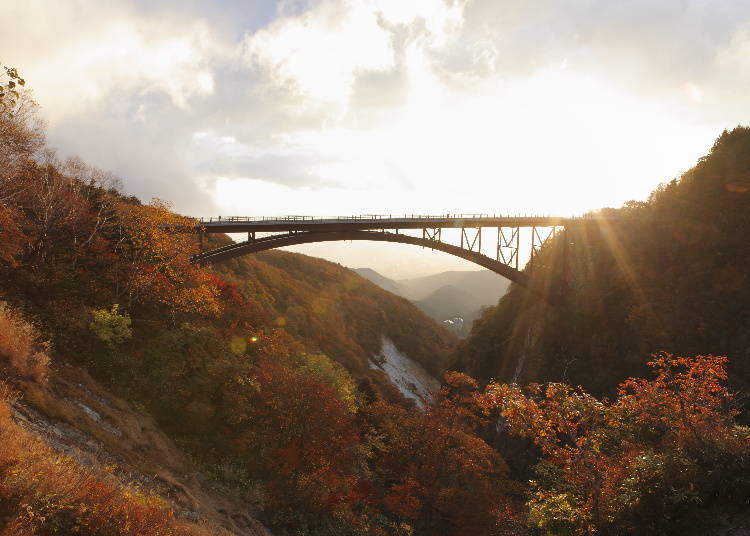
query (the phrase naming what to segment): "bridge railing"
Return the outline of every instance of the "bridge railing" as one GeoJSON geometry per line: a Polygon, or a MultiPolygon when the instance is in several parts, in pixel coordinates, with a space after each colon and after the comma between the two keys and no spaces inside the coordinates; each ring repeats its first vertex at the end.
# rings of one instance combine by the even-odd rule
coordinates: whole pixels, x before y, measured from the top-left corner
{"type": "MultiPolygon", "coordinates": [[[[549,215],[529,214],[519,215],[479,213],[448,213],[444,214],[406,214],[402,215],[382,214],[366,214],[346,216],[321,216],[299,215],[269,216],[224,216],[200,217],[199,221],[203,223],[224,222],[230,223],[235,222],[296,221],[350,221],[399,219],[422,220],[455,219],[478,219],[501,218],[549,218],[549,215]]],[[[580,216],[569,219],[583,218],[580,216]]]]}
{"type": "MultiPolygon", "coordinates": [[[[531,218],[540,219],[558,218],[549,215],[537,214],[512,214],[466,213],[448,213],[444,214],[406,214],[402,215],[382,214],[366,214],[346,216],[321,216],[299,215],[267,216],[224,216],[200,217],[199,222],[204,223],[222,223],[275,222],[291,222],[340,221],[344,222],[351,221],[403,220],[429,221],[451,219],[498,219],[502,218],[513,219],[531,218]]],[[[613,220],[619,218],[610,216],[603,216],[595,214],[585,214],[581,215],[564,217],[567,220],[587,220],[600,219],[613,220]]]]}

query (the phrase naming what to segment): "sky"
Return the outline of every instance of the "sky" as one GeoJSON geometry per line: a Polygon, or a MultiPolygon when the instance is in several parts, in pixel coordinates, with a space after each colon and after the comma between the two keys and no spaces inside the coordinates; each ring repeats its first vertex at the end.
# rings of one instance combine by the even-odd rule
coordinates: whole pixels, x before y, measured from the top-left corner
{"type": "MultiPolygon", "coordinates": [[[[176,211],[192,216],[309,214],[313,215],[476,213],[573,215],[646,197],[659,183],[679,176],[705,154],[723,129],[748,123],[750,108],[750,3],[745,0],[358,0],[223,0],[29,0],[0,3],[0,62],[17,67],[32,89],[48,127],[48,142],[63,156],[75,155],[122,178],[126,192],[147,200],[156,197],[170,201],[176,211]]],[[[475,269],[474,264],[411,246],[364,243],[328,243],[294,248],[353,267],[368,266],[390,277],[411,277],[451,269],[475,269]]]]}

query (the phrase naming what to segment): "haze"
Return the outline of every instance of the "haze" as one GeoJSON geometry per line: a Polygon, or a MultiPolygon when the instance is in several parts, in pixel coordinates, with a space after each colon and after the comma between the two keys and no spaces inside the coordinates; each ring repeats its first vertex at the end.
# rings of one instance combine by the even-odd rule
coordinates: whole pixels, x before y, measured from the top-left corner
{"type": "MultiPolygon", "coordinates": [[[[222,215],[461,213],[526,213],[570,215],[645,197],[659,183],[677,176],[705,154],[720,131],[747,119],[750,73],[750,2],[680,0],[615,2],[552,0],[537,1],[354,0],[221,2],[144,1],[6,2],[0,5],[0,18],[14,22],[0,33],[1,61],[19,68],[33,90],[49,126],[49,141],[64,155],[77,155],[122,177],[126,191],[147,200],[155,196],[171,201],[177,211],[194,216],[222,215]]],[[[448,256],[407,246],[339,243],[294,248],[355,267],[367,266],[395,279],[473,266],[448,256]]]]}

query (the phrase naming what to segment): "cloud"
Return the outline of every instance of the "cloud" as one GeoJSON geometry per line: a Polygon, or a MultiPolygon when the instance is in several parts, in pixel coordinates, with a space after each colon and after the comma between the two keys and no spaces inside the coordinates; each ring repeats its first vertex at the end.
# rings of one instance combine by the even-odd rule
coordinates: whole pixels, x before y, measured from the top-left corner
{"type": "Polygon", "coordinates": [[[232,188],[248,212],[283,212],[292,190],[301,205],[317,191],[324,199],[310,208],[326,212],[345,212],[347,195],[363,211],[379,212],[385,191],[403,205],[422,203],[422,209],[472,211],[513,208],[581,210],[645,195],[658,181],[671,178],[696,160],[722,128],[741,122],[748,109],[750,3],[738,1],[683,0],[611,2],[588,0],[471,0],[333,0],[236,2],[116,1],[30,2],[0,4],[0,18],[16,21],[0,35],[4,61],[19,67],[33,88],[50,123],[50,139],[64,153],[73,153],[122,175],[127,189],[140,196],[173,198],[181,211],[205,214],[221,210],[232,188]]]}
{"type": "MultiPolygon", "coordinates": [[[[451,35],[460,28],[465,1],[448,3],[441,0],[425,0],[417,2],[405,2],[398,0],[328,0],[319,2],[305,11],[291,15],[284,13],[270,25],[246,37],[243,43],[243,56],[247,64],[260,73],[268,88],[286,97],[287,109],[293,113],[319,112],[319,107],[334,118],[342,118],[349,110],[350,101],[360,80],[379,82],[394,80],[392,74],[402,68],[402,59],[406,47],[412,42],[425,49],[438,49],[448,45],[451,35]]],[[[386,94],[391,89],[380,84],[386,94]]]]}
{"type": "Polygon", "coordinates": [[[173,105],[186,109],[192,97],[210,95],[215,87],[211,67],[212,61],[219,55],[222,45],[211,33],[209,26],[201,20],[186,18],[177,13],[171,18],[154,19],[138,13],[123,2],[49,2],[31,0],[23,3],[4,3],[0,5],[0,18],[14,23],[5,25],[3,31],[4,60],[21,68],[53,123],[68,115],[85,114],[87,109],[116,92],[139,96],[155,93],[167,95],[173,105]]]}
{"type": "Polygon", "coordinates": [[[247,38],[244,43],[244,56],[247,63],[262,73],[271,87],[287,91],[295,104],[293,109],[304,108],[309,102],[344,106],[351,94],[356,74],[360,72],[386,70],[394,66],[394,53],[388,33],[380,24],[376,12],[359,4],[344,2],[324,2],[298,16],[285,16],[247,38]]]}
{"type": "Polygon", "coordinates": [[[320,155],[307,151],[305,147],[296,145],[289,138],[285,141],[278,140],[272,145],[264,147],[256,147],[244,145],[231,136],[217,136],[209,132],[198,132],[193,135],[193,148],[191,159],[194,163],[194,168],[203,175],[229,178],[250,179],[296,187],[318,187],[326,182],[315,172],[315,168],[326,161],[320,155]]]}

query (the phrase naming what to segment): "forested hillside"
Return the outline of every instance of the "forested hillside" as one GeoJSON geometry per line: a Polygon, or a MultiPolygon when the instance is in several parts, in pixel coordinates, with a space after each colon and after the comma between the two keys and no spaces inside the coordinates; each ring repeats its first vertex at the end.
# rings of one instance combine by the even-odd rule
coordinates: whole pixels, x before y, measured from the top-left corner
{"type": "Polygon", "coordinates": [[[487,379],[493,376],[504,381],[564,381],[610,395],[626,377],[644,375],[649,354],[664,350],[684,355],[707,354],[728,356],[731,376],[736,387],[746,388],[750,383],[750,129],[742,126],[719,136],[708,155],[682,176],[657,188],[646,202],[631,202],[619,209],[604,209],[600,214],[613,219],[605,222],[584,224],[556,237],[526,270],[531,274],[534,286],[550,297],[559,297],[559,304],[551,305],[515,284],[498,305],[485,313],[460,351],[460,366],[470,374],[487,379]]]}
{"type": "MultiPolygon", "coordinates": [[[[70,405],[58,391],[57,370],[67,363],[85,367],[109,389],[149,414],[191,455],[208,481],[229,489],[278,533],[407,534],[413,528],[438,526],[447,533],[458,533],[468,526],[482,531],[496,523],[490,507],[508,493],[504,462],[487,444],[469,434],[474,425],[457,418],[447,392],[428,413],[414,410],[369,362],[381,348],[383,337],[438,376],[444,371],[454,338],[406,300],[387,293],[348,270],[328,262],[283,252],[271,252],[209,268],[194,267],[188,261],[199,245],[195,234],[171,232],[170,225],[193,225],[159,200],[146,204],[121,193],[116,179],[75,159],[61,161],[44,148],[44,138],[30,99],[10,99],[3,108],[0,189],[0,344],[1,382],[28,395],[28,404],[69,426],[81,425],[55,404],[70,405]]],[[[0,510],[0,534],[12,534],[27,512],[35,516],[26,533],[41,534],[53,523],[62,533],[99,534],[87,525],[86,512],[64,506],[73,501],[96,501],[75,485],[50,488],[50,496],[35,496],[32,474],[54,460],[41,455],[30,467],[22,466],[22,446],[9,451],[6,433],[2,450],[10,455],[0,469],[19,476],[12,484],[0,473],[0,494],[18,498],[0,510]],[[50,510],[50,499],[63,506],[50,510]]],[[[165,528],[172,521],[168,506],[159,504],[155,516],[164,516],[165,528]]],[[[131,534],[124,521],[118,532],[131,534]]]]}
{"type": "MultiPolygon", "coordinates": [[[[455,339],[407,301],[386,292],[341,266],[296,254],[270,252],[204,268],[188,262],[199,246],[195,234],[173,231],[196,224],[157,200],[147,204],[123,194],[114,178],[75,159],[61,161],[44,148],[43,131],[35,120],[33,101],[21,93],[0,94],[0,536],[134,535],[268,534],[258,518],[278,536],[405,536],[646,534],[702,535],[747,523],[750,500],[750,431],[737,423],[738,399],[727,386],[726,358],[648,355],[659,347],[729,355],[734,378],[746,378],[748,279],[749,132],[743,128],[721,136],[710,156],[680,180],[657,191],[648,203],[629,205],[605,228],[586,225],[548,245],[530,269],[536,294],[546,294],[555,307],[516,287],[479,323],[459,356],[462,368],[484,377],[572,380],[613,396],[602,399],[563,383],[516,385],[477,381],[460,372],[446,371],[440,388],[418,408],[406,400],[370,362],[386,346],[391,357],[402,351],[438,375],[447,369],[455,339]],[[88,458],[64,442],[71,437],[89,445],[88,458]],[[201,506],[204,496],[222,500],[201,506]]],[[[214,237],[208,246],[227,242],[227,237],[214,237]]]]}

